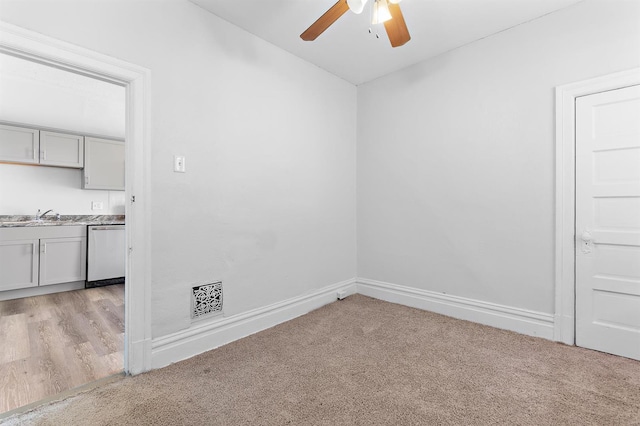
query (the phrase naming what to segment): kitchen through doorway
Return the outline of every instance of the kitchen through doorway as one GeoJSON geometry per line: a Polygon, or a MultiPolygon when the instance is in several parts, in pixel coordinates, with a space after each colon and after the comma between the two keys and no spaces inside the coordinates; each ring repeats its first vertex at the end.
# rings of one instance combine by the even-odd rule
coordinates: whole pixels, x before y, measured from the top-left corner
{"type": "Polygon", "coordinates": [[[125,370],[125,303],[127,243],[123,233],[112,250],[102,250],[97,262],[90,259],[92,226],[104,233],[126,223],[127,197],[125,184],[126,89],[123,85],[53,66],[18,55],[0,53],[0,168],[0,358],[0,416],[125,370]],[[56,162],[58,156],[77,158],[78,162],[56,162]],[[31,152],[20,144],[26,140],[34,144],[31,152]],[[118,270],[100,273],[95,279],[95,271],[101,268],[118,270]],[[87,166],[90,161],[94,167],[90,175],[87,166]]]}

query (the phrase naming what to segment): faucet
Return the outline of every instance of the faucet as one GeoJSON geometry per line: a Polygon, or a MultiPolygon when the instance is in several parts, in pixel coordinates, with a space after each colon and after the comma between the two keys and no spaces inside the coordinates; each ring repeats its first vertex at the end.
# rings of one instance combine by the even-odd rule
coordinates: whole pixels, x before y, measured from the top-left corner
{"type": "MultiPolygon", "coordinates": [[[[41,214],[41,212],[39,208],[38,211],[35,217],[35,220],[38,221],[42,220],[43,217],[50,212],[54,211],[51,209],[50,209],[45,212],[41,214]]],[[[57,219],[59,216],[60,215],[56,215],[57,219]]]]}

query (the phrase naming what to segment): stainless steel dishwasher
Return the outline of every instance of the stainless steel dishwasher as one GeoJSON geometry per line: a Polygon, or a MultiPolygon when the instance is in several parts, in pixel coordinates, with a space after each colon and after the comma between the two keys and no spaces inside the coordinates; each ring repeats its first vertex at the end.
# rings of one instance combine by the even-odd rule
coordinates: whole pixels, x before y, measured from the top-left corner
{"type": "Polygon", "coordinates": [[[124,283],[125,279],[126,252],[125,233],[125,225],[89,225],[87,235],[87,273],[86,288],[115,284],[124,283]]]}

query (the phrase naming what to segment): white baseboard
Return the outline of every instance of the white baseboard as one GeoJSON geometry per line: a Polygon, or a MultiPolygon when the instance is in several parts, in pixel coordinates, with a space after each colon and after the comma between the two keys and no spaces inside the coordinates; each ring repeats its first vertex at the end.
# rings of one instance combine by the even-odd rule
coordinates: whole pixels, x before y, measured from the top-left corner
{"type": "Polygon", "coordinates": [[[541,337],[550,340],[554,340],[554,318],[552,314],[548,314],[456,296],[424,290],[363,278],[357,278],[356,287],[357,293],[382,300],[429,311],[494,327],[513,331],[527,335],[541,337]]]}
{"type": "Polygon", "coordinates": [[[337,291],[346,291],[347,295],[354,294],[356,290],[355,279],[351,279],[328,286],[307,294],[264,307],[203,324],[197,324],[188,329],[158,338],[152,340],[151,369],[159,368],[188,358],[258,332],[295,318],[337,300],[337,291]]]}
{"type": "Polygon", "coordinates": [[[196,324],[185,330],[153,339],[151,343],[151,369],[159,368],[183,360],[293,319],[337,300],[337,292],[344,291],[347,296],[356,293],[386,301],[416,308],[524,334],[554,340],[554,319],[553,315],[419,289],[363,278],[354,278],[319,289],[311,293],[280,302],[272,305],[206,323],[196,324]]]}
{"type": "Polygon", "coordinates": [[[41,286],[5,291],[0,291],[0,301],[9,300],[42,295],[75,290],[84,289],[85,287],[85,281],[78,281],[74,282],[41,286]]]}

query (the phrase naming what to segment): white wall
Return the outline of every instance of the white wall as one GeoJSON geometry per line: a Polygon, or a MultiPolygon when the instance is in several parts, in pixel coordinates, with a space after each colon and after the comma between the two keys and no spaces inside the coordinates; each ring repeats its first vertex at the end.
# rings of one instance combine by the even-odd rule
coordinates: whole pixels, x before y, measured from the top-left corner
{"type": "Polygon", "coordinates": [[[589,0],[450,52],[358,88],[358,276],[433,291],[547,313],[554,313],[554,86],[640,66],[640,1],[593,1],[589,0]]]}
{"type": "Polygon", "coordinates": [[[553,313],[554,129],[554,86],[639,66],[638,1],[588,1],[477,42],[376,81],[356,88],[221,20],[186,1],[36,1],[0,0],[2,20],[147,67],[151,70],[151,194],[151,239],[153,335],[157,337],[189,327],[189,288],[196,283],[224,280],[226,316],[274,303],[356,275],[355,146],[357,117],[358,276],[543,312],[553,313]],[[172,173],[172,155],[186,155],[187,174],[172,173]]]}
{"type": "Polygon", "coordinates": [[[0,1],[2,20],[150,68],[151,72],[151,194],[143,194],[151,199],[152,326],[154,338],[190,327],[190,286],[223,279],[226,315],[235,314],[290,298],[355,276],[355,153],[356,89],[349,84],[241,30],[185,1],[0,1]],[[186,155],[187,174],[172,173],[173,154],[186,155]]]}
{"type": "MultiPolygon", "coordinates": [[[[122,87],[0,53],[0,120],[119,138],[124,138],[125,118],[125,91],[122,87]]],[[[81,170],[51,167],[35,167],[22,165],[0,164],[0,215],[35,215],[38,209],[47,210],[51,208],[62,214],[124,214],[124,191],[81,190],[81,170]],[[103,201],[103,210],[91,211],[91,201],[103,201]]]]}
{"type": "Polygon", "coordinates": [[[125,88],[114,84],[61,70],[53,67],[0,53],[0,120],[16,122],[69,130],[77,132],[108,136],[114,138],[125,138],[125,88]]]}
{"type": "Polygon", "coordinates": [[[125,213],[125,191],[81,190],[82,181],[81,170],[55,167],[31,166],[12,164],[0,164],[0,215],[35,215],[38,209],[45,211],[51,209],[63,215],[91,215],[116,214],[120,215],[125,213]],[[91,205],[95,201],[103,203],[103,210],[91,210],[91,205]]]}

